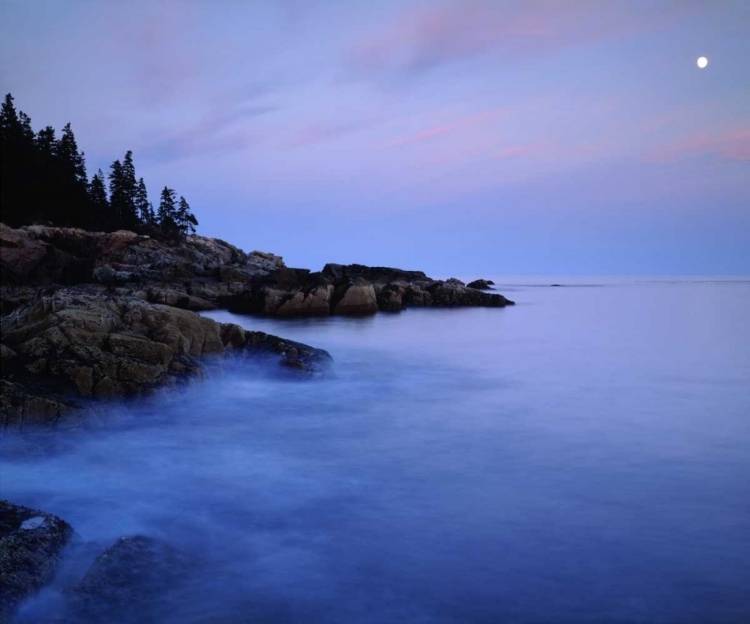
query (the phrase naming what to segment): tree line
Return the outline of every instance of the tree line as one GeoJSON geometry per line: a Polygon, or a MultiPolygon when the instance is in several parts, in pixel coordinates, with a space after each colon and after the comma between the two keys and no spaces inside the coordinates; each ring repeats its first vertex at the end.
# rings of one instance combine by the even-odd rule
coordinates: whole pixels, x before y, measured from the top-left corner
{"type": "Polygon", "coordinates": [[[0,110],[0,221],[15,227],[36,223],[49,223],[98,231],[111,231],[126,229],[159,237],[172,239],[195,233],[198,222],[185,199],[167,186],[161,191],[157,210],[149,199],[144,179],[136,176],[132,151],[127,151],[123,159],[113,161],[106,177],[100,168],[89,180],[86,169],[85,153],[79,149],[70,123],[66,124],[59,138],[51,125],[35,133],[29,116],[15,108],[13,95],[7,94],[0,110]]]}

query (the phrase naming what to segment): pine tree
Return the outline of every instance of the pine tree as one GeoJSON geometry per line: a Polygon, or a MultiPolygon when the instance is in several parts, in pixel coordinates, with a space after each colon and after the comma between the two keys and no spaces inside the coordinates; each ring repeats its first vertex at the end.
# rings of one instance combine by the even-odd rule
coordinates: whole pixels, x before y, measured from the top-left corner
{"type": "Polygon", "coordinates": [[[112,227],[118,228],[123,226],[124,218],[123,176],[122,165],[119,160],[115,160],[110,166],[109,181],[109,201],[111,209],[111,215],[112,227]]]}
{"type": "Polygon", "coordinates": [[[85,166],[85,155],[81,152],[79,152],[76,140],[70,123],[66,123],[61,138],[58,143],[57,154],[63,162],[63,165],[76,180],[83,185],[87,183],[87,176],[85,166]]]}
{"type": "Polygon", "coordinates": [[[141,224],[144,226],[149,226],[151,221],[149,209],[150,203],[148,200],[148,196],[146,186],[143,178],[140,178],[137,183],[135,199],[136,206],[141,224]]]}
{"type": "Polygon", "coordinates": [[[164,226],[167,221],[171,221],[172,223],[176,223],[175,216],[175,201],[176,191],[165,186],[160,195],[160,202],[158,210],[158,220],[160,226],[164,226]]]}
{"type": "Polygon", "coordinates": [[[137,200],[138,188],[133,161],[133,153],[129,149],[126,153],[122,163],[121,195],[122,199],[122,215],[124,227],[134,230],[139,228],[140,220],[138,215],[137,200]]]}
{"type": "Polygon", "coordinates": [[[36,137],[36,145],[41,151],[47,155],[56,155],[57,149],[57,141],[55,135],[55,129],[51,126],[47,126],[42,130],[40,130],[36,137]]]}
{"type": "Polygon", "coordinates": [[[175,198],[176,194],[174,190],[165,186],[160,195],[160,201],[158,211],[158,221],[160,230],[165,237],[175,239],[180,237],[180,230],[176,220],[177,217],[175,203],[175,198]]]}
{"type": "Polygon", "coordinates": [[[35,135],[31,125],[31,120],[29,116],[22,111],[19,113],[19,117],[21,136],[24,142],[29,144],[33,144],[34,139],[35,135]]]}
{"type": "Polygon", "coordinates": [[[103,173],[100,168],[92,178],[89,188],[89,192],[91,204],[101,215],[105,214],[109,209],[109,202],[107,196],[105,184],[105,179],[103,173]]]}
{"type": "Polygon", "coordinates": [[[21,124],[14,103],[14,99],[9,92],[0,108],[0,136],[4,141],[12,139],[14,134],[20,135],[20,128],[21,124]]]}
{"type": "Polygon", "coordinates": [[[182,235],[194,234],[196,230],[195,226],[199,225],[198,224],[197,220],[192,213],[189,205],[183,196],[180,196],[175,220],[182,235]]]}

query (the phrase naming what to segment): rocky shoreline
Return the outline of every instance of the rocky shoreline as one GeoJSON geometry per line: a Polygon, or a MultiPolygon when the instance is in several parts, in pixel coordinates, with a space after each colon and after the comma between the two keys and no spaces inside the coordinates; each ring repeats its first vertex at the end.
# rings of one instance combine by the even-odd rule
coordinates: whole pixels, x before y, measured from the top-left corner
{"type": "Polygon", "coordinates": [[[457,279],[435,280],[418,271],[358,265],[327,264],[320,272],[286,267],[281,256],[257,251],[247,253],[221,240],[191,235],[178,242],[167,242],[127,231],[103,233],[63,227],[31,226],[15,229],[0,223],[0,318],[2,376],[0,402],[0,427],[13,428],[42,425],[58,426],[74,419],[105,400],[141,396],[201,373],[208,358],[270,356],[272,368],[283,374],[320,375],[330,364],[332,356],[320,349],[199,316],[198,311],[226,308],[234,312],[280,317],[358,315],[400,311],[409,307],[504,306],[514,304],[500,294],[481,291],[490,284],[482,280],[469,286],[457,279]]]}
{"type": "MultiPolygon", "coordinates": [[[[246,253],[223,241],[194,235],[172,244],[127,231],[100,233],[71,228],[36,226],[13,229],[0,223],[0,366],[0,429],[75,426],[108,400],[142,396],[202,374],[209,362],[238,358],[262,358],[270,371],[300,378],[323,375],[333,360],[325,350],[200,316],[199,311],[225,308],[235,312],[286,317],[396,313],[411,306],[476,306],[501,307],[514,304],[500,294],[483,292],[490,284],[482,280],[469,286],[456,279],[433,280],[421,272],[382,267],[328,264],[319,272],[287,267],[280,256],[261,252],[246,253]]],[[[140,607],[149,608],[159,587],[170,587],[191,566],[188,555],[152,538],[129,535],[102,552],[76,586],[65,588],[65,612],[59,622],[118,621],[128,613],[137,619],[140,607]]],[[[69,523],[45,512],[0,501],[0,624],[11,621],[20,603],[51,582],[63,554],[77,539],[69,523]]]]}

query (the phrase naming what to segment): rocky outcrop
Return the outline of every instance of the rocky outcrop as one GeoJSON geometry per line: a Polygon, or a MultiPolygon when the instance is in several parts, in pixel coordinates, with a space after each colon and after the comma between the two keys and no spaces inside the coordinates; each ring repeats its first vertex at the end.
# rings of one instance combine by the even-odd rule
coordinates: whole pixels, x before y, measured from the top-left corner
{"type": "Polygon", "coordinates": [[[12,504],[7,501],[0,501],[0,624],[5,624],[10,622],[17,607],[22,600],[36,592],[52,579],[63,549],[73,535],[73,528],[60,518],[44,512],[12,504]]]}
{"type": "Polygon", "coordinates": [[[514,304],[500,294],[483,293],[455,278],[444,281],[431,279],[419,271],[406,271],[395,268],[329,264],[319,273],[311,273],[304,269],[281,269],[253,280],[238,294],[227,299],[230,311],[283,317],[339,314],[344,315],[358,315],[371,314],[379,311],[396,312],[411,306],[474,306],[501,307],[514,304]]]}
{"type": "Polygon", "coordinates": [[[3,392],[0,401],[0,422],[6,426],[21,426],[37,422],[56,423],[90,400],[139,396],[175,383],[186,375],[200,373],[203,369],[202,358],[262,354],[273,355],[283,369],[317,373],[331,360],[326,352],[260,332],[248,331],[236,325],[219,323],[186,310],[146,302],[133,296],[103,294],[80,286],[46,293],[2,319],[3,392]]]}
{"type": "Polygon", "coordinates": [[[118,287],[141,293],[149,301],[195,310],[208,309],[217,305],[221,299],[237,293],[252,279],[284,267],[282,258],[269,253],[257,252],[247,253],[219,239],[188,235],[182,242],[165,242],[127,231],[104,233],[71,228],[32,226],[15,229],[0,223],[0,278],[2,282],[3,315],[34,297],[33,287],[55,284],[69,285],[98,283],[110,288],[118,287]]]}
{"type": "Polygon", "coordinates": [[[480,290],[491,290],[494,285],[494,282],[490,280],[479,279],[471,282],[466,287],[480,290]]]}

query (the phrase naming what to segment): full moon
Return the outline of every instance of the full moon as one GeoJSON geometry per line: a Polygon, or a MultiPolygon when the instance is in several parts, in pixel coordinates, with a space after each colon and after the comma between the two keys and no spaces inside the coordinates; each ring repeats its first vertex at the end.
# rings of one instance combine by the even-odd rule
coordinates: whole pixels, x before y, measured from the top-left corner
{"type": "Polygon", "coordinates": [[[698,68],[702,69],[706,67],[708,64],[708,60],[706,57],[702,56],[697,59],[697,64],[698,68]]]}

